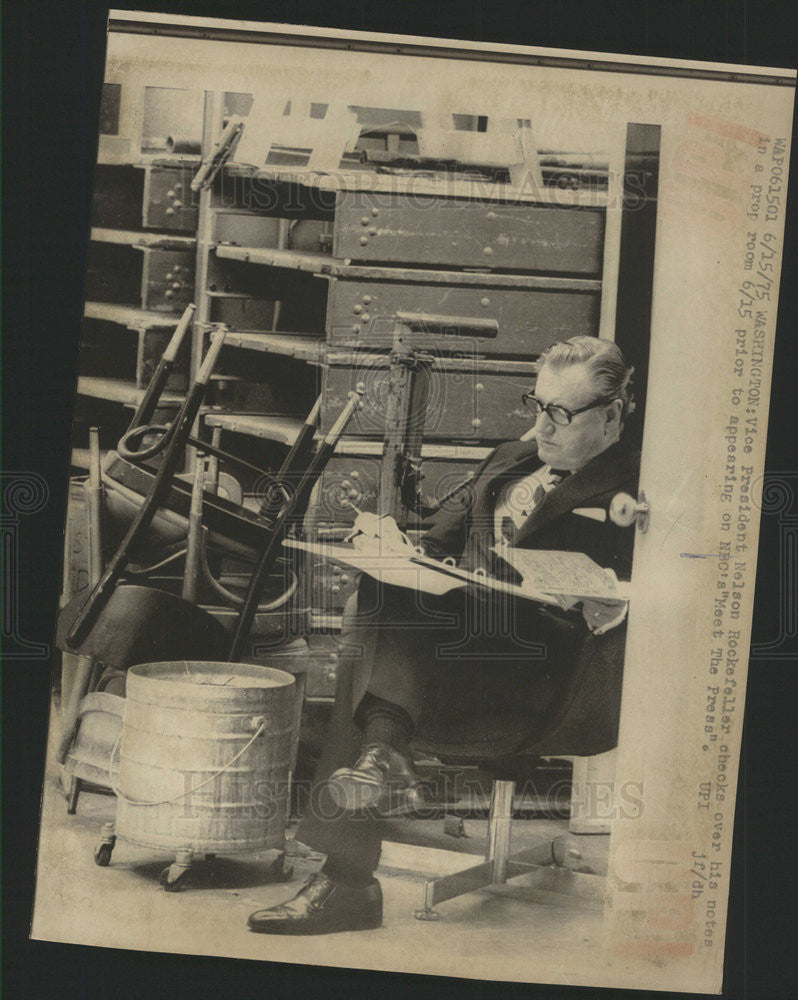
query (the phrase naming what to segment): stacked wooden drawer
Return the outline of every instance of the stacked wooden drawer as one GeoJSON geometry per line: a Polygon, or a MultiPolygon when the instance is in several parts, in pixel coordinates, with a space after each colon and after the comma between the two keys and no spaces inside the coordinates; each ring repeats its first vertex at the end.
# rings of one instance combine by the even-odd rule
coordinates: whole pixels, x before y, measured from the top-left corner
{"type": "MultiPolygon", "coordinates": [[[[332,233],[332,259],[348,264],[330,275],[325,328],[328,348],[325,356],[321,426],[326,431],[357,384],[364,388],[363,405],[348,428],[347,455],[333,460],[322,478],[309,521],[318,537],[339,537],[359,510],[375,511],[381,459],[357,455],[357,448],[379,443],[385,434],[385,404],[390,374],[388,359],[398,313],[413,320],[405,341],[435,357],[424,429],[423,494],[425,501],[440,500],[469,475],[491,447],[504,440],[520,437],[531,425],[520,396],[534,383],[533,359],[554,341],[581,334],[598,334],[604,235],[604,209],[564,208],[520,202],[514,204],[351,191],[338,193],[332,233]],[[485,321],[483,329],[474,329],[474,321],[485,321]]],[[[319,561],[313,568],[311,590],[312,605],[322,613],[338,613],[356,586],[356,576],[347,567],[319,561]]]]}
{"type": "MultiPolygon", "coordinates": [[[[261,455],[283,454],[319,389],[322,395],[321,432],[328,430],[357,385],[364,387],[363,403],[317,487],[304,523],[310,539],[342,539],[351,529],[358,511],[376,511],[391,347],[398,313],[411,325],[405,342],[434,356],[424,433],[422,495],[426,504],[438,500],[467,478],[497,443],[521,436],[531,425],[520,396],[534,383],[534,359],[551,343],[577,334],[598,334],[605,223],[604,207],[424,195],[380,190],[321,190],[299,180],[261,171],[252,179],[218,183],[201,237],[209,242],[203,323],[228,325],[231,345],[224,354],[226,370],[253,386],[240,386],[237,406],[220,397],[220,408],[206,417],[206,425],[220,429],[231,448],[242,448],[242,435],[254,436],[261,455]],[[260,395],[256,387],[265,382],[269,389],[260,395]]],[[[309,558],[304,567],[306,593],[315,622],[334,625],[357,584],[356,575],[346,566],[309,558]]]]}
{"type": "MultiPolygon", "coordinates": [[[[78,391],[81,401],[76,413],[75,455],[85,454],[85,427],[90,423],[100,424],[103,448],[112,447],[130,419],[130,408],[136,405],[186,305],[194,300],[196,247],[197,203],[189,188],[194,167],[185,163],[162,164],[146,162],[131,164],[100,164],[96,167],[92,201],[90,241],[88,247],[81,363],[78,391]]],[[[162,398],[156,422],[169,421],[187,383],[190,350],[187,342],[162,398]]]]}

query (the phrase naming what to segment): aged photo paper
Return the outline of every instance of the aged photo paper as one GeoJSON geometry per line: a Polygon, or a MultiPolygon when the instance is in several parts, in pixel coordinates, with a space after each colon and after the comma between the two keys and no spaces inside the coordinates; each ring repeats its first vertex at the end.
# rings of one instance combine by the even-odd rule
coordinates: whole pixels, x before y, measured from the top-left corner
{"type": "MultiPolygon", "coordinates": [[[[490,980],[719,993],[722,981],[732,839],[753,605],[770,385],[782,255],[795,71],[118,11],[111,12],[94,192],[65,554],[62,612],[43,801],[32,938],[82,945],[490,980]],[[607,567],[563,553],[507,559],[537,582],[544,613],[579,617],[593,597],[623,609],[604,618],[606,638],[621,635],[617,750],[571,752],[535,744],[536,778],[515,788],[514,857],[458,898],[425,895],[425,885],[484,860],[468,838],[487,837],[491,778],[464,810],[438,808],[390,822],[376,874],[385,899],[381,926],[332,934],[257,935],[246,928],[249,914],[292,898],[324,858],[300,843],[287,776],[302,773],[303,745],[329,752],[340,628],[365,555],[340,560],[363,514],[400,512],[409,488],[384,474],[394,448],[427,507],[455,511],[501,441],[529,440],[534,418],[521,400],[536,382],[535,360],[552,344],[579,335],[615,341],[635,370],[623,434],[641,451],[637,487],[570,505],[579,532],[614,530],[634,546],[631,579],[601,576],[607,567]],[[258,533],[287,454],[313,443],[328,461],[285,555],[288,598],[263,607],[227,664],[258,533]],[[192,795],[228,778],[259,740],[285,765],[283,792],[222,835],[194,842],[192,795]],[[184,735],[168,731],[182,695],[181,673],[210,691],[217,715],[202,738],[218,737],[224,712],[246,718],[246,740],[215,747],[202,772],[184,735]],[[420,440],[393,438],[395,358],[407,346],[429,377],[420,440]],[[159,470],[170,463],[174,482],[158,495],[144,551],[109,573],[159,470]],[[134,763],[151,777],[173,767],[177,776],[147,807],[129,783],[134,763]],[[286,669],[268,707],[244,708],[265,662],[286,669]],[[125,436],[165,356],[170,366],[145,422],[161,431],[125,436]],[[110,578],[100,625],[80,621],[87,596],[110,578]],[[218,576],[211,598],[191,576],[192,552],[206,575],[218,576]],[[247,462],[241,473],[214,454],[195,465],[204,444],[247,462]],[[199,468],[216,477],[212,501],[191,485],[199,468]],[[153,660],[178,666],[151,695],[153,660]],[[92,551],[92,509],[102,516],[102,552],[92,551]],[[543,773],[567,776],[559,790],[539,784],[543,773]],[[145,476],[137,462],[148,447],[158,457],[145,476]],[[178,410],[198,385],[194,411],[178,410]],[[288,662],[300,644],[305,668],[288,662]]],[[[498,786],[510,786],[505,821],[490,825],[492,843],[508,835],[514,790],[499,774],[498,786]]],[[[448,760],[427,752],[423,764],[445,775],[448,760]]],[[[412,519],[403,523],[413,550],[420,535],[412,519]]],[[[219,792],[210,812],[229,807],[219,792]]]]}

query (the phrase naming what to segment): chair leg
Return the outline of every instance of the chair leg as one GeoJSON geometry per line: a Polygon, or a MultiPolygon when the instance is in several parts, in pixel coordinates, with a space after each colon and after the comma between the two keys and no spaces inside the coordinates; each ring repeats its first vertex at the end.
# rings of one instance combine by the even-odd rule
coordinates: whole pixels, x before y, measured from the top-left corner
{"type": "Polygon", "coordinates": [[[82,779],[73,775],[71,778],[67,799],[67,811],[68,815],[75,815],[78,801],[82,788],[82,779]]]}
{"type": "Polygon", "coordinates": [[[493,861],[493,871],[492,884],[504,884],[507,879],[507,865],[510,855],[510,848],[512,824],[512,814],[515,785],[514,781],[496,780],[493,784],[488,825],[488,842],[485,861],[493,861]]]}
{"type": "Polygon", "coordinates": [[[509,868],[510,878],[528,869],[528,865],[515,865],[509,855],[513,801],[515,782],[496,780],[493,785],[488,826],[488,843],[485,861],[462,871],[425,882],[424,906],[414,912],[415,918],[421,920],[438,920],[438,914],[434,908],[436,903],[443,902],[494,884],[503,884],[507,880],[509,868]]]}

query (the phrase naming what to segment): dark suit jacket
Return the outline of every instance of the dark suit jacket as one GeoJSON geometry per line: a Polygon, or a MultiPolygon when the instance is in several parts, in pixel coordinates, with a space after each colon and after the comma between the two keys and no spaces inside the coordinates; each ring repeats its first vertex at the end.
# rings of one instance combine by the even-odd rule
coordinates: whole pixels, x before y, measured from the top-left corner
{"type": "MultiPolygon", "coordinates": [[[[633,532],[615,525],[609,520],[608,509],[613,497],[621,491],[636,495],[640,453],[626,449],[621,441],[597,456],[549,492],[519,530],[515,544],[519,547],[584,552],[603,567],[613,569],[620,579],[629,580],[631,572],[633,532]],[[601,522],[586,512],[603,512],[606,519],[601,522]]],[[[474,477],[466,503],[449,510],[444,509],[435,515],[422,541],[430,556],[456,556],[466,568],[492,567],[494,511],[501,492],[506,485],[533,472],[543,464],[538,456],[536,441],[513,441],[500,445],[484,461],[474,477]]]]}
{"type": "MultiPolygon", "coordinates": [[[[397,629],[396,607],[407,607],[409,591],[393,588],[375,593],[376,584],[364,576],[359,595],[361,614],[355,627],[345,634],[339,673],[339,732],[344,734],[345,720],[368,689],[402,705],[400,694],[424,679],[426,707],[417,735],[422,746],[447,759],[485,760],[516,753],[593,755],[612,748],[616,742],[626,628],[622,625],[599,637],[590,633],[577,609],[567,613],[543,611],[532,602],[518,599],[513,614],[522,645],[512,635],[490,640],[476,658],[440,660],[441,633],[416,617],[397,629]],[[527,642],[539,642],[546,653],[543,663],[525,652],[527,642]]],[[[630,578],[634,531],[614,525],[606,512],[618,492],[637,493],[639,455],[618,442],[549,492],[519,531],[515,544],[522,547],[581,551],[625,580],[630,578]]],[[[498,570],[492,552],[495,507],[503,487],[540,467],[536,442],[514,441],[496,447],[478,469],[465,502],[437,513],[422,541],[430,555],[456,557],[463,567],[498,570]]],[[[441,600],[449,609],[462,591],[441,600]]],[[[346,753],[331,748],[330,760],[337,755],[345,762],[346,753]]]]}

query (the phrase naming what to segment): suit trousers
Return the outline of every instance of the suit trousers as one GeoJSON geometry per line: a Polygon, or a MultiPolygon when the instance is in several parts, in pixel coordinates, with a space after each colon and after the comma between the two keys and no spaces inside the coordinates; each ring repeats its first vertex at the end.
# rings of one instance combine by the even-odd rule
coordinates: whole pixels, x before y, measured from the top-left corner
{"type": "Polygon", "coordinates": [[[459,589],[439,598],[402,588],[382,586],[365,577],[358,592],[358,608],[345,633],[330,737],[296,839],[314,849],[371,873],[376,869],[381,851],[381,824],[376,816],[340,810],[329,794],[325,780],[335,768],[352,764],[359,743],[358,708],[367,693],[402,707],[410,716],[422,741],[459,756],[459,747],[468,748],[470,759],[491,759],[517,750],[545,716],[565,681],[566,666],[584,630],[539,614],[533,604],[488,592],[487,599],[459,589]]]}

